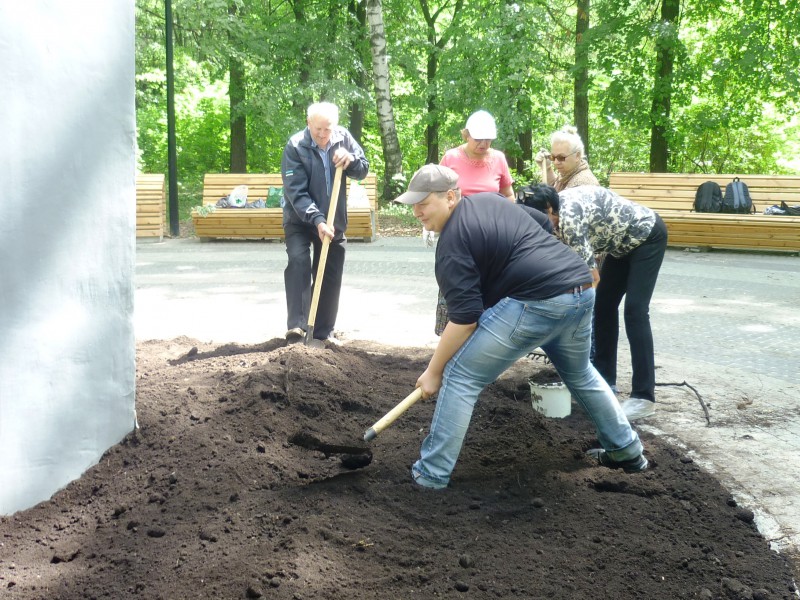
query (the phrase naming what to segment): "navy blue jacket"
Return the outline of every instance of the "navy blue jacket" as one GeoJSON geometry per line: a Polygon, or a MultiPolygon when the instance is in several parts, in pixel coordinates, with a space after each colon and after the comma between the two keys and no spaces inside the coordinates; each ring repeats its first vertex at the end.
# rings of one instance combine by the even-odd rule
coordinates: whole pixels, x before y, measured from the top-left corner
{"type": "MultiPolygon", "coordinates": [[[[288,223],[300,224],[304,223],[314,227],[327,219],[330,202],[322,159],[314,146],[308,127],[299,132],[289,139],[283,153],[281,167],[285,205],[283,218],[284,226],[288,223]]],[[[338,148],[343,147],[354,156],[354,160],[344,172],[345,176],[357,180],[365,178],[369,169],[369,164],[361,147],[345,128],[337,126],[332,133],[327,153],[331,160],[331,187],[335,173],[332,158],[338,148]]],[[[334,224],[338,239],[347,228],[347,213],[346,198],[347,184],[344,176],[340,189],[334,224]]]]}

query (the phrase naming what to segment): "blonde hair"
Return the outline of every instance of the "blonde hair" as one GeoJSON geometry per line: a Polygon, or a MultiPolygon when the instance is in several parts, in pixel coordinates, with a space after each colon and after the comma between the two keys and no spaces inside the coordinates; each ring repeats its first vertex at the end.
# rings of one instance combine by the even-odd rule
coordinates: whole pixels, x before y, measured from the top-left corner
{"type": "Polygon", "coordinates": [[[583,142],[577,132],[577,128],[570,125],[565,125],[562,129],[552,134],[551,139],[551,148],[554,143],[563,142],[569,144],[570,150],[573,152],[579,151],[582,158],[585,154],[585,151],[583,142]]]}

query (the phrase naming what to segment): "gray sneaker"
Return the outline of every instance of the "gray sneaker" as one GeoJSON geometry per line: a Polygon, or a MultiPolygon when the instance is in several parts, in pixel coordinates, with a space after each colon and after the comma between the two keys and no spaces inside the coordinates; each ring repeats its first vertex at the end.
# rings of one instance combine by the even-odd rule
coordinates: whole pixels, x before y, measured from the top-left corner
{"type": "Polygon", "coordinates": [[[621,461],[615,461],[609,457],[605,450],[598,448],[586,451],[587,455],[596,459],[601,466],[613,469],[621,469],[626,473],[634,473],[643,471],[647,469],[649,464],[646,458],[641,453],[637,458],[621,461]]]}
{"type": "Polygon", "coordinates": [[[620,402],[621,407],[627,418],[630,421],[654,416],[656,409],[655,402],[645,399],[632,397],[620,402]]]}

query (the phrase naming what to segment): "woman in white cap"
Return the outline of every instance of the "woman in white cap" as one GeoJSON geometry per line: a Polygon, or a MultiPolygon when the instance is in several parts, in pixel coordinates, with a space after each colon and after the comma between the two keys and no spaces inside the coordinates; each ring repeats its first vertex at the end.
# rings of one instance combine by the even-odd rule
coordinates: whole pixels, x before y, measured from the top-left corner
{"type": "Polygon", "coordinates": [[[513,182],[505,155],[500,151],[490,147],[497,134],[496,122],[491,114],[484,110],[479,110],[471,115],[461,133],[464,143],[446,152],[439,163],[452,169],[459,175],[459,186],[464,196],[480,192],[497,192],[514,202],[513,182]]]}
{"type": "MultiPolygon", "coordinates": [[[[479,110],[470,115],[461,134],[464,143],[446,152],[439,164],[448,167],[459,175],[459,187],[463,197],[482,192],[493,192],[498,193],[515,203],[513,182],[505,155],[500,151],[490,147],[497,134],[496,122],[491,114],[484,110],[479,110]]],[[[437,305],[435,331],[436,335],[440,335],[449,320],[444,297],[440,290],[437,305]]],[[[423,237],[428,245],[432,245],[434,233],[423,228],[423,237]]]]}

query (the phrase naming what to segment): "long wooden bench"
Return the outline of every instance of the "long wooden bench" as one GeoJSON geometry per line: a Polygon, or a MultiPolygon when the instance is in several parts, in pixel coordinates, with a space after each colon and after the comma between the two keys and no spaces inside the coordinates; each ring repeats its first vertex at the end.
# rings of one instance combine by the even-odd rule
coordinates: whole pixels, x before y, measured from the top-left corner
{"type": "Polygon", "coordinates": [[[777,176],[761,175],[650,173],[612,172],[609,179],[609,187],[622,196],[651,208],[659,213],[669,230],[669,246],[800,252],[800,217],[764,214],[765,208],[784,202],[789,205],[800,205],[800,176],[777,176]],[[705,181],[716,181],[724,193],[725,187],[736,176],[747,184],[756,212],[755,214],[699,213],[693,211],[694,196],[698,186],[705,181]]]}
{"type": "Polygon", "coordinates": [[[136,238],[154,238],[163,239],[166,224],[165,174],[138,174],[136,178],[136,238]]]}
{"type": "MultiPolygon", "coordinates": [[[[270,188],[282,188],[281,174],[206,174],[204,178],[202,208],[191,210],[196,235],[202,240],[214,238],[283,240],[282,208],[214,208],[218,201],[229,194],[238,185],[248,185],[248,203],[260,199],[267,199],[270,188]]],[[[377,233],[377,211],[376,175],[370,172],[365,179],[359,182],[366,192],[369,206],[351,206],[348,200],[348,225],[346,234],[348,239],[361,239],[368,242],[375,240],[377,233]]],[[[351,179],[343,178],[342,185],[346,185],[349,199],[351,191],[351,179]]]]}

